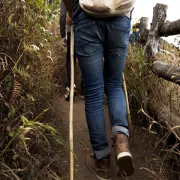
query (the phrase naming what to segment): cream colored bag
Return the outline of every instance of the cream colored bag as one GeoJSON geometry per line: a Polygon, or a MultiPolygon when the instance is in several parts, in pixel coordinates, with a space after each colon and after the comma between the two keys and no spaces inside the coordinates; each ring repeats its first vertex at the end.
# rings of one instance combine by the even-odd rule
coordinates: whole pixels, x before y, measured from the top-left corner
{"type": "Polygon", "coordinates": [[[79,0],[80,5],[83,10],[87,13],[93,16],[98,17],[107,17],[114,16],[125,15],[129,13],[133,8],[133,6],[135,2],[135,0],[79,0]]]}

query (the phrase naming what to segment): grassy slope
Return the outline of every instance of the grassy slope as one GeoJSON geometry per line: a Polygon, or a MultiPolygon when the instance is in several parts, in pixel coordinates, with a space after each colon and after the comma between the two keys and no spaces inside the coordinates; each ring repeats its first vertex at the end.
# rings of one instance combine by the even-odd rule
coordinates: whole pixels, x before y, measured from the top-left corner
{"type": "MultiPolygon", "coordinates": [[[[147,106],[148,101],[161,103],[164,107],[168,108],[171,112],[175,113],[180,116],[179,112],[180,102],[180,87],[177,85],[166,81],[155,76],[149,68],[143,56],[143,47],[140,45],[133,46],[129,44],[129,51],[125,71],[125,75],[127,83],[128,91],[132,113],[132,118],[137,124],[142,126],[146,128],[147,132],[153,134],[156,138],[156,142],[154,142],[154,146],[158,149],[159,154],[157,157],[158,161],[163,165],[169,164],[171,171],[175,176],[179,176],[180,168],[178,165],[179,147],[178,141],[175,141],[174,137],[168,129],[164,126],[154,119],[148,115],[147,106]],[[173,167],[175,171],[172,171],[173,167]]],[[[168,44],[164,43],[162,48],[172,53],[171,55],[163,54],[158,54],[158,59],[175,65],[179,65],[180,61],[180,53],[177,49],[173,48],[168,44]]]]}

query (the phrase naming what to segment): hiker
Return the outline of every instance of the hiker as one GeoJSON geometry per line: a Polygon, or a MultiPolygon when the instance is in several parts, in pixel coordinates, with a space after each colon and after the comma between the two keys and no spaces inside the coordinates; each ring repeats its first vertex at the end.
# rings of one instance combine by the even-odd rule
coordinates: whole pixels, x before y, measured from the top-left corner
{"type": "Polygon", "coordinates": [[[115,152],[115,156],[117,165],[117,176],[128,176],[134,174],[134,167],[131,154],[129,148],[128,141],[129,133],[127,120],[126,105],[124,93],[122,87],[122,75],[125,63],[128,47],[131,24],[131,17],[133,6],[133,0],[128,2],[124,0],[124,3],[132,3],[132,6],[122,6],[126,8],[129,7],[129,9],[122,9],[121,14],[116,16],[108,17],[108,13],[107,9],[112,7],[107,7],[109,2],[114,0],[105,1],[83,0],[72,0],[72,5],[70,0],[64,0],[69,14],[73,18],[75,38],[75,49],[79,62],[84,84],[85,104],[85,109],[91,144],[94,153],[87,156],[87,164],[90,169],[96,176],[100,180],[107,180],[111,179],[111,164],[110,155],[111,147],[108,142],[106,135],[105,119],[104,112],[104,90],[107,96],[109,114],[109,118],[111,123],[113,144],[115,152]],[[84,2],[87,7],[86,11],[80,7],[86,7],[84,6],[80,6],[79,2],[84,2]],[[107,6],[103,6],[101,2],[107,3],[107,6]],[[99,4],[104,8],[97,8],[99,4]],[[94,2],[96,6],[91,6],[94,2]],[[99,12],[99,16],[95,13],[99,12]]]}
{"type": "Polygon", "coordinates": [[[139,33],[139,23],[135,23],[137,24],[133,25],[132,30],[133,28],[133,31],[131,35],[130,36],[130,42],[133,44],[138,41],[139,33]]]}
{"type": "Polygon", "coordinates": [[[139,29],[133,28],[133,31],[131,35],[130,36],[130,41],[129,39],[130,43],[134,44],[136,44],[134,43],[138,41],[139,33],[139,29]]]}
{"type": "MultiPolygon", "coordinates": [[[[71,37],[70,32],[70,25],[67,25],[67,33],[66,32],[66,19],[68,19],[67,14],[66,7],[62,0],[61,2],[60,9],[61,7],[60,14],[60,31],[61,37],[63,40],[63,45],[67,47],[66,60],[66,67],[67,77],[68,81],[66,89],[65,98],[68,102],[70,99],[70,90],[71,74],[71,66],[70,46],[70,41],[71,37]],[[66,33],[67,34],[67,38],[66,35],[66,33]]],[[[81,97],[83,100],[84,96],[84,93],[82,79],[81,80],[81,97]]],[[[74,68],[76,64],[76,54],[74,51],[74,68]]],[[[74,95],[75,97],[77,93],[76,86],[77,85],[74,85],[74,95]]]]}

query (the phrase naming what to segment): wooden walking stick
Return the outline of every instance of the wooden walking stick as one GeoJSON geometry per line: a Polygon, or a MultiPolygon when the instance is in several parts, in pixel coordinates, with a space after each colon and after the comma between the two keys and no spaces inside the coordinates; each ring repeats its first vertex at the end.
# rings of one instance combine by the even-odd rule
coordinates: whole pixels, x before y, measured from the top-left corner
{"type": "Polygon", "coordinates": [[[129,105],[129,103],[128,96],[126,83],[124,74],[124,72],[122,76],[123,86],[125,96],[126,104],[127,114],[127,118],[129,126],[129,128],[132,132],[133,128],[131,118],[130,110],[129,105]]]}
{"type": "Polygon", "coordinates": [[[73,107],[74,91],[74,27],[75,26],[71,25],[71,42],[70,46],[71,58],[71,77],[70,94],[70,103],[69,120],[69,135],[70,151],[70,180],[74,180],[74,155],[73,138],[73,107]]]}

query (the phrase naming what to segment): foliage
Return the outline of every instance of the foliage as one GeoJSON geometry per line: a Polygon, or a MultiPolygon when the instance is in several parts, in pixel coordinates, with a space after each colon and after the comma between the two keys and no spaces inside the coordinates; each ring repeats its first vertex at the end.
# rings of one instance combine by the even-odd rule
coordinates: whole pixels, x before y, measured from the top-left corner
{"type": "MultiPolygon", "coordinates": [[[[154,119],[148,114],[147,107],[147,102],[149,101],[155,103],[161,103],[164,107],[168,107],[171,112],[175,113],[180,116],[179,112],[180,102],[180,87],[177,85],[159,78],[155,75],[154,75],[143,57],[143,48],[141,44],[129,45],[129,50],[125,72],[131,109],[132,111],[132,117],[138,125],[142,125],[148,132],[154,134],[156,138],[156,142],[154,142],[154,147],[159,149],[159,153],[157,158],[159,163],[161,163],[160,167],[161,167],[160,171],[165,171],[161,169],[168,164],[169,168],[168,173],[172,172],[173,176],[177,176],[180,170],[178,163],[178,156],[180,155],[178,139],[174,138],[173,129],[168,129],[164,124],[159,122],[154,119]],[[171,164],[168,163],[171,161],[171,164]]],[[[175,65],[179,65],[180,60],[180,56],[179,51],[171,46],[165,42],[162,46],[162,48],[171,53],[167,54],[159,54],[156,58],[161,60],[175,65]]]]}
{"type": "Polygon", "coordinates": [[[0,122],[0,176],[4,179],[58,179],[60,167],[55,174],[51,168],[52,165],[56,170],[58,166],[57,160],[52,161],[53,158],[60,153],[59,149],[62,149],[63,140],[60,134],[49,122],[47,124],[46,117],[48,116],[47,109],[48,107],[50,113],[52,109],[50,105],[53,98],[54,84],[53,85],[54,66],[56,66],[56,61],[52,57],[52,50],[50,45],[56,37],[52,33],[50,28],[52,17],[58,16],[59,0],[54,1],[50,4],[43,0],[1,0],[0,3],[0,122]]]}

